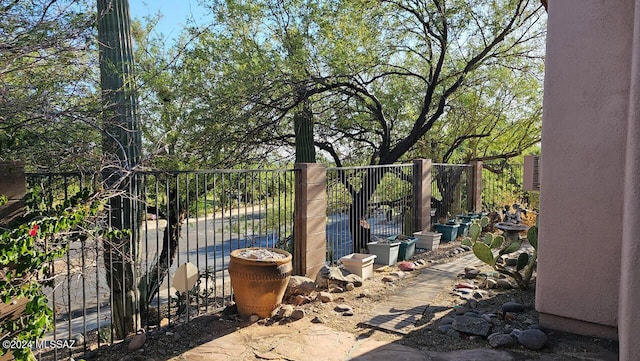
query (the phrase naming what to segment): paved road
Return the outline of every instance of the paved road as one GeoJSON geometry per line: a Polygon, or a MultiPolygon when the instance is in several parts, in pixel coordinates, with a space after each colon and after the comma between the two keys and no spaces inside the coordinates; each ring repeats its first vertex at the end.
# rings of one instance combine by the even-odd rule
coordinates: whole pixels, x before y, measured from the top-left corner
{"type": "MultiPolygon", "coordinates": [[[[275,230],[266,230],[264,219],[265,212],[245,210],[227,217],[213,216],[190,219],[182,226],[178,252],[170,270],[170,276],[174,273],[178,266],[188,262],[195,264],[203,275],[206,270],[216,275],[216,285],[210,277],[202,287],[212,288],[217,285],[219,289],[229,288],[228,275],[225,271],[228,266],[230,250],[247,247],[271,247],[276,244],[281,235],[291,234],[291,228],[283,226],[275,230]]],[[[70,250],[65,260],[56,262],[56,274],[60,276],[54,289],[47,289],[52,306],[55,299],[56,325],[56,333],[58,338],[68,337],[70,327],[73,334],[85,332],[108,324],[110,319],[109,298],[110,293],[107,283],[103,256],[95,243],[81,244],[77,242],[70,246],[70,250]]],[[[139,272],[142,276],[151,270],[162,248],[162,233],[166,225],[165,221],[150,220],[144,223],[142,229],[141,259],[139,272]]],[[[346,214],[337,214],[330,217],[327,228],[328,246],[336,259],[352,252],[352,246],[346,214]]],[[[401,226],[398,221],[385,220],[384,215],[376,215],[368,220],[377,236],[382,237],[397,233],[401,226]]],[[[165,303],[174,293],[170,278],[165,278],[160,288],[160,302],[165,303]]]]}

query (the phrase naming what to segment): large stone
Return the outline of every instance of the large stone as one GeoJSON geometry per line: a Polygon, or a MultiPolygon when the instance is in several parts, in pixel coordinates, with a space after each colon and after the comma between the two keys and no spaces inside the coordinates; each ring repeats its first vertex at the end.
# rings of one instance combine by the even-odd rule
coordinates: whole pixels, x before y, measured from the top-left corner
{"type": "Polygon", "coordinates": [[[497,282],[497,287],[503,289],[512,289],[513,287],[513,285],[509,280],[505,279],[499,279],[495,282],[497,282]]]}
{"type": "Polygon", "coordinates": [[[515,341],[513,337],[512,338],[509,334],[499,333],[495,333],[488,336],[488,341],[490,346],[494,348],[508,347],[514,345],[515,341]]]}
{"type": "Polygon", "coordinates": [[[491,328],[491,324],[487,322],[483,319],[478,317],[458,316],[453,319],[452,328],[458,331],[468,334],[481,336],[486,337],[490,334],[491,328]]]}
{"type": "Polygon", "coordinates": [[[317,297],[321,302],[325,303],[332,302],[333,300],[333,296],[328,292],[320,292],[317,297]]]}
{"type": "Polygon", "coordinates": [[[285,295],[288,296],[302,295],[304,296],[309,295],[316,290],[316,283],[312,279],[302,276],[291,276],[287,287],[285,295]]]}
{"type": "Polygon", "coordinates": [[[515,302],[507,302],[502,305],[502,312],[505,313],[509,312],[510,313],[516,313],[526,311],[527,307],[519,303],[515,302]]]}
{"type": "Polygon", "coordinates": [[[338,282],[342,284],[353,283],[356,287],[360,287],[362,284],[362,278],[357,275],[349,273],[346,269],[344,269],[337,267],[332,267],[324,266],[318,273],[316,279],[316,284],[321,287],[328,288],[330,284],[338,282]]]}
{"type": "Polygon", "coordinates": [[[277,314],[279,318],[286,318],[290,317],[294,310],[294,308],[292,305],[288,305],[286,304],[281,306],[277,314]]]}
{"type": "Polygon", "coordinates": [[[128,345],[128,350],[131,351],[137,350],[141,348],[142,348],[145,343],[147,338],[145,333],[143,332],[134,336],[131,340],[128,345]]]}
{"type": "Polygon", "coordinates": [[[470,279],[475,279],[479,275],[480,271],[479,269],[472,267],[467,267],[464,269],[465,273],[465,278],[470,279]]]}
{"type": "Polygon", "coordinates": [[[543,331],[536,329],[527,329],[520,332],[517,339],[520,344],[526,348],[534,350],[539,350],[543,348],[546,344],[548,339],[547,335],[543,331]]]}

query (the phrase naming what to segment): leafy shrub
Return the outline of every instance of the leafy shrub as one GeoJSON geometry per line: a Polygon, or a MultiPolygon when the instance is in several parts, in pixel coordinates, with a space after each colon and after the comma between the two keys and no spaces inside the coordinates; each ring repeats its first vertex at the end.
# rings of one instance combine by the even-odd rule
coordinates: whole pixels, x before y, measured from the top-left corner
{"type": "MultiPolygon", "coordinates": [[[[0,228],[0,300],[6,305],[22,298],[28,300],[23,313],[17,318],[3,322],[0,326],[0,331],[4,339],[35,341],[42,338],[53,326],[53,313],[43,292],[43,286],[52,286],[55,276],[52,262],[64,255],[71,240],[89,236],[87,229],[98,229],[88,224],[95,222],[101,203],[87,191],[83,191],[66,201],[54,207],[47,208],[36,193],[29,193],[26,197],[26,211],[24,215],[11,223],[9,228],[0,228]]],[[[17,360],[31,360],[35,358],[29,349],[14,349],[13,354],[17,360]]],[[[5,354],[8,350],[1,348],[0,356],[5,354]]]]}

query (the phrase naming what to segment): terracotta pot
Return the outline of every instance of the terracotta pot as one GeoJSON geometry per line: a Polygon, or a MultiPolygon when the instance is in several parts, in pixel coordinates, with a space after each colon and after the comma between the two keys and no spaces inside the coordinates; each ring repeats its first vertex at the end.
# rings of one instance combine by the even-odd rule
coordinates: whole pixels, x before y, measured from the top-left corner
{"type": "Polygon", "coordinates": [[[283,250],[271,248],[248,248],[231,251],[228,270],[238,311],[242,315],[256,315],[263,319],[271,316],[272,311],[280,306],[292,272],[292,257],[290,253],[283,250]],[[248,250],[265,250],[286,256],[279,259],[250,259],[238,256],[248,250]]]}

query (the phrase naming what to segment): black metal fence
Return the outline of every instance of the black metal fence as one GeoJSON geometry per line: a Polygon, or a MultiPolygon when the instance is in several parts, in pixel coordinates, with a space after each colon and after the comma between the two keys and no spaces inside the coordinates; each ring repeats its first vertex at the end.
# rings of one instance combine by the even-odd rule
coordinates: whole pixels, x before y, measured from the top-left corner
{"type": "Polygon", "coordinates": [[[440,221],[444,222],[468,211],[468,182],[470,178],[470,173],[473,169],[472,166],[464,164],[459,165],[455,164],[450,164],[434,163],[432,166],[432,193],[431,208],[435,210],[434,221],[440,221]]]}
{"type": "Polygon", "coordinates": [[[515,163],[517,164],[501,164],[499,165],[485,164],[483,168],[482,175],[483,188],[482,191],[482,199],[483,209],[488,212],[497,211],[499,212],[503,210],[505,205],[521,204],[528,209],[539,209],[539,196],[537,192],[528,192],[523,190],[523,173],[524,165],[515,163]]]}
{"type": "Polygon", "coordinates": [[[364,245],[370,240],[403,234],[411,235],[413,231],[412,227],[413,183],[413,173],[414,169],[412,164],[396,165],[331,168],[327,169],[327,194],[328,198],[327,211],[327,260],[331,262],[337,262],[341,257],[354,252],[354,240],[364,245]]]}
{"type": "MultiPolygon", "coordinates": [[[[295,170],[281,169],[277,170],[223,170],[176,172],[136,172],[131,183],[141,186],[141,197],[136,204],[143,218],[139,233],[138,253],[134,269],[134,279],[140,280],[141,328],[152,329],[164,322],[168,323],[221,309],[228,304],[232,296],[227,270],[230,252],[236,248],[257,247],[292,248],[295,170]],[[188,262],[194,264],[199,274],[196,286],[187,294],[181,294],[174,288],[173,279],[177,267],[188,262]],[[159,265],[168,266],[166,273],[159,265]]],[[[53,339],[69,339],[80,333],[87,343],[108,344],[114,341],[113,316],[111,312],[115,301],[108,285],[114,282],[113,273],[106,271],[109,267],[105,241],[88,239],[71,242],[68,253],[54,264],[56,276],[53,287],[45,289],[54,313],[54,329],[47,337],[53,339]]],[[[82,189],[99,186],[100,176],[68,173],[48,174],[32,174],[27,174],[28,188],[41,191],[49,205],[56,205],[82,189]]],[[[106,223],[110,217],[104,217],[106,223]]]]}
{"type": "MultiPolygon", "coordinates": [[[[154,172],[135,172],[130,183],[139,189],[130,193],[139,195],[133,211],[142,215],[136,258],[132,259],[134,278],[140,281],[141,328],[151,330],[161,325],[219,310],[231,301],[232,295],[227,270],[230,251],[253,246],[282,248],[293,252],[295,169],[278,169],[274,170],[229,170],[154,172]],[[186,263],[194,264],[198,271],[198,282],[189,293],[181,293],[175,289],[173,277],[178,267],[186,263]]],[[[327,261],[334,263],[341,257],[354,251],[354,244],[366,247],[368,241],[402,234],[411,235],[414,231],[414,164],[380,166],[332,168],[327,170],[327,261]]],[[[57,277],[53,287],[46,289],[54,313],[55,329],[46,337],[65,340],[81,333],[87,344],[109,344],[115,341],[112,314],[115,298],[108,285],[113,283],[111,248],[102,239],[87,239],[71,242],[68,253],[54,264],[57,277]]],[[[433,164],[431,206],[441,218],[466,212],[470,165],[433,164]]],[[[50,207],[56,205],[81,190],[102,187],[99,175],[67,173],[45,174],[30,173],[27,177],[29,189],[40,189],[50,207]]],[[[104,216],[105,228],[110,217],[104,216]]]]}

